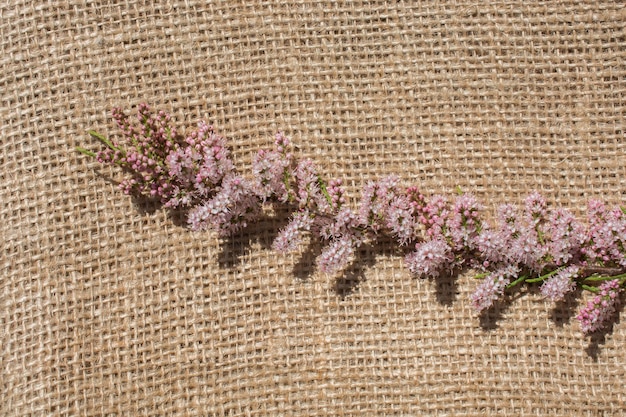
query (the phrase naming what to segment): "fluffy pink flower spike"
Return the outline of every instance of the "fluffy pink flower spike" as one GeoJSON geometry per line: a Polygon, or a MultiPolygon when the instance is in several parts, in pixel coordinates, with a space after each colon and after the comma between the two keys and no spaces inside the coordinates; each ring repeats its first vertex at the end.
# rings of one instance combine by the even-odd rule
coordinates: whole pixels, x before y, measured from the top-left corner
{"type": "Polygon", "coordinates": [[[626,280],[626,208],[608,207],[601,201],[591,200],[588,205],[588,217],[586,225],[565,209],[551,209],[545,198],[537,192],[531,193],[519,208],[509,203],[497,208],[497,223],[489,224],[481,218],[483,207],[473,194],[462,193],[453,201],[442,195],[427,197],[415,186],[405,187],[398,176],[388,176],[364,185],[359,206],[354,212],[347,204],[340,179],[325,180],[312,160],[297,161],[291,151],[289,138],[282,133],[276,134],[273,149],[259,151],[253,161],[250,175],[237,173],[225,139],[208,124],[201,122],[185,136],[179,133],[171,117],[164,112],[153,112],[147,104],[140,104],[134,119],[116,107],[112,115],[121,132],[121,138],[108,139],[93,131],[89,133],[105,146],[96,153],[79,147],[80,152],[96,158],[101,163],[119,166],[129,175],[119,184],[124,192],[156,200],[165,207],[181,209],[186,215],[189,228],[196,231],[211,230],[223,237],[231,236],[258,219],[265,205],[282,205],[292,210],[291,220],[277,235],[272,247],[279,252],[294,251],[309,239],[323,241],[323,250],[316,260],[319,271],[331,274],[344,270],[355,258],[356,248],[367,241],[373,242],[385,236],[406,250],[405,263],[412,275],[436,279],[445,272],[461,267],[478,270],[484,278],[471,297],[472,306],[480,312],[490,308],[508,289],[521,284],[541,284],[541,294],[555,303],[577,288],[597,292],[593,299],[578,315],[583,333],[590,333],[604,327],[618,308],[619,295],[626,280]]]}

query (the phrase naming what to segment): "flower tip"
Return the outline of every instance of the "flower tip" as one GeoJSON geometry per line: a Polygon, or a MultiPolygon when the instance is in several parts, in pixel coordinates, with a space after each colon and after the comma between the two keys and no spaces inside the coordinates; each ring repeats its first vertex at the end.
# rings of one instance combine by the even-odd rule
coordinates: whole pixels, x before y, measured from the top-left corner
{"type": "Polygon", "coordinates": [[[276,133],[275,138],[275,144],[279,147],[283,147],[283,148],[289,145],[291,143],[290,142],[289,138],[284,135],[283,132],[280,131],[276,133]]]}

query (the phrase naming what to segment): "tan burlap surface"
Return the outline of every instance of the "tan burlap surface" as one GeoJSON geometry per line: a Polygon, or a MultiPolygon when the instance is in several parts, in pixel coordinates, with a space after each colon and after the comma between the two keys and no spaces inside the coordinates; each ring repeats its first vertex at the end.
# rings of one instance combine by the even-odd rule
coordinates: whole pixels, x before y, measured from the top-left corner
{"type": "Polygon", "coordinates": [[[589,197],[625,204],[626,39],[624,1],[353,1],[160,1],[122,0],[4,1],[0,9],[1,114],[0,165],[0,415],[368,416],[373,415],[621,415],[626,399],[626,320],[618,321],[603,335],[583,339],[575,316],[579,303],[555,308],[532,291],[516,294],[507,306],[482,319],[472,311],[468,298],[477,283],[467,274],[439,281],[414,279],[404,267],[401,253],[389,244],[361,248],[356,264],[341,276],[325,276],[314,269],[315,250],[281,257],[268,247],[285,218],[271,216],[233,239],[220,242],[213,233],[190,233],[179,220],[122,194],[114,183],[122,178],[121,171],[101,166],[74,151],[77,145],[98,149],[85,130],[119,134],[109,117],[111,106],[133,109],[142,100],[166,110],[188,129],[204,118],[230,139],[238,167],[245,173],[256,150],[270,145],[278,128],[293,139],[297,158],[312,157],[329,178],[342,178],[355,205],[364,182],[392,173],[430,193],[453,195],[456,185],[479,196],[490,212],[503,201],[519,202],[534,188],[544,193],[552,206],[567,206],[583,217],[589,197]]]}

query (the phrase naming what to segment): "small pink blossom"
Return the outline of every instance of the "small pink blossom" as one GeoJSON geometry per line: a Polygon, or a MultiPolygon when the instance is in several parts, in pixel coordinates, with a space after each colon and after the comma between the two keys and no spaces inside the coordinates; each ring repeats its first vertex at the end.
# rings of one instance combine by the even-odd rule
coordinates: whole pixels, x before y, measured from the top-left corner
{"type": "Polygon", "coordinates": [[[168,154],[178,148],[181,140],[177,135],[176,130],[171,124],[171,117],[162,111],[154,114],[146,104],[141,104],[138,108],[137,119],[131,121],[119,108],[113,108],[113,117],[123,133],[123,137],[121,141],[114,139],[109,140],[106,148],[97,153],[96,157],[99,162],[104,163],[116,164],[131,172],[132,178],[122,181],[120,188],[127,194],[136,194],[151,198],[156,198],[164,202],[169,199],[172,188],[171,179],[165,165],[165,160],[168,154]]]}
{"type": "Polygon", "coordinates": [[[294,174],[296,185],[296,199],[301,207],[310,207],[324,213],[331,213],[332,209],[331,205],[332,201],[329,202],[323,194],[322,190],[320,185],[321,181],[316,167],[311,160],[305,159],[297,164],[294,174]]]}
{"type": "Polygon", "coordinates": [[[284,153],[276,151],[270,151],[260,150],[253,161],[252,169],[254,174],[254,191],[263,201],[274,196],[281,202],[286,202],[289,197],[288,183],[290,174],[291,158],[284,153]]]}
{"type": "Polygon", "coordinates": [[[588,205],[589,231],[588,230],[587,240],[583,246],[582,251],[589,263],[599,263],[605,265],[615,264],[626,268],[626,216],[622,210],[617,207],[611,210],[605,207],[603,202],[595,200],[591,200],[588,205]]]}
{"type": "Polygon", "coordinates": [[[256,219],[260,212],[260,205],[257,197],[251,191],[252,185],[240,176],[231,175],[225,178],[220,189],[214,197],[190,210],[188,217],[188,224],[192,230],[200,230],[211,229],[215,231],[221,236],[229,236],[246,227],[248,223],[256,219]]]}
{"type": "Polygon", "coordinates": [[[453,261],[453,254],[449,245],[444,240],[438,239],[428,241],[416,244],[416,250],[405,257],[405,262],[408,268],[411,272],[419,277],[437,277],[446,267],[450,267],[453,261]]]}
{"type": "Polygon", "coordinates": [[[547,204],[545,198],[541,194],[536,191],[534,191],[524,199],[525,207],[524,214],[527,222],[532,225],[537,224],[545,218],[547,211],[547,204]]]}
{"type": "Polygon", "coordinates": [[[418,187],[414,186],[411,186],[406,189],[406,195],[411,203],[411,205],[414,209],[415,213],[423,214],[425,208],[427,204],[426,198],[420,191],[418,187]]]}
{"type": "Polygon", "coordinates": [[[511,204],[502,204],[497,209],[497,222],[499,230],[503,233],[503,238],[508,241],[516,239],[519,235],[522,228],[520,215],[516,207],[511,204]]]}
{"type": "Polygon", "coordinates": [[[536,230],[529,224],[525,224],[518,237],[509,243],[509,252],[508,254],[510,263],[525,266],[531,270],[539,273],[545,266],[548,249],[546,245],[540,242],[539,236],[536,230]]]}
{"type": "Polygon", "coordinates": [[[331,200],[330,211],[332,213],[338,212],[346,202],[342,185],[342,179],[333,179],[328,183],[327,188],[327,193],[331,200]]]}
{"type": "Polygon", "coordinates": [[[475,309],[480,312],[491,307],[496,300],[501,297],[512,278],[517,277],[520,272],[519,268],[512,266],[508,266],[492,272],[481,282],[471,297],[472,304],[475,309]]]}
{"type": "Polygon", "coordinates": [[[562,300],[566,294],[574,290],[576,286],[574,279],[578,277],[581,267],[577,265],[573,265],[561,270],[542,284],[540,290],[543,296],[554,302],[562,300]]]}
{"type": "Polygon", "coordinates": [[[275,141],[276,151],[278,152],[286,155],[289,160],[291,157],[291,155],[287,153],[287,149],[290,145],[290,141],[288,137],[283,134],[285,133],[281,132],[277,132],[275,136],[275,141]]]}
{"type": "Polygon", "coordinates": [[[579,257],[580,249],[585,239],[585,234],[584,227],[576,219],[572,213],[564,209],[556,209],[550,217],[550,230],[549,234],[550,238],[548,252],[554,263],[558,266],[566,264],[575,258],[579,257]]]}
{"type": "Polygon", "coordinates": [[[356,216],[350,208],[344,206],[333,218],[326,218],[316,223],[319,235],[325,239],[339,239],[344,236],[348,236],[354,240],[361,240],[357,237],[359,224],[356,216]]]}
{"type": "Polygon", "coordinates": [[[588,240],[582,250],[584,254],[589,262],[595,262],[606,263],[610,261],[610,252],[613,245],[614,239],[610,230],[607,226],[607,210],[603,202],[596,200],[590,200],[588,204],[588,219],[589,223],[588,240]]]}
{"type": "Polygon", "coordinates": [[[333,274],[346,268],[353,259],[355,248],[354,242],[348,237],[344,237],[344,238],[334,241],[324,249],[317,259],[317,265],[320,271],[329,274],[333,274]]]}
{"type": "Polygon", "coordinates": [[[450,210],[448,203],[445,197],[441,195],[433,195],[426,205],[421,209],[421,213],[418,219],[425,227],[427,236],[432,239],[438,239],[445,238],[444,234],[446,231],[446,225],[450,210]]]}
{"type": "Polygon", "coordinates": [[[470,251],[476,248],[478,235],[482,227],[482,223],[479,217],[479,213],[482,209],[482,205],[478,201],[472,194],[465,194],[458,197],[454,205],[450,220],[448,224],[449,228],[448,233],[452,240],[455,250],[466,250],[470,251]]]}
{"type": "Polygon", "coordinates": [[[362,192],[360,206],[357,217],[360,223],[370,229],[375,233],[385,227],[385,221],[390,202],[398,193],[397,189],[399,181],[398,177],[394,176],[388,176],[378,181],[371,181],[367,183],[362,192]]]}
{"type": "Polygon", "coordinates": [[[410,201],[406,195],[397,195],[390,201],[385,214],[385,225],[401,246],[403,246],[416,239],[419,225],[414,216],[414,208],[410,201]]]}
{"type": "Polygon", "coordinates": [[[201,121],[196,128],[185,140],[185,144],[178,147],[170,152],[165,159],[165,164],[169,173],[170,193],[161,199],[166,207],[188,206],[209,198],[225,176],[234,172],[234,166],[230,158],[230,152],[227,147],[225,139],[214,132],[213,127],[201,121]]]}
{"type": "Polygon", "coordinates": [[[524,267],[539,273],[549,261],[548,232],[549,227],[545,216],[547,212],[543,198],[537,193],[533,193],[525,201],[525,209],[523,215],[511,204],[505,204],[499,207],[497,213],[498,229],[494,231],[487,229],[476,238],[476,246],[483,257],[486,265],[498,264],[524,267]]]}
{"type": "Polygon", "coordinates": [[[619,295],[622,290],[619,280],[611,280],[603,282],[599,288],[600,292],[580,311],[577,317],[580,323],[583,333],[588,334],[594,332],[603,328],[612,317],[616,310],[616,307],[619,302],[619,295]]]}
{"type": "Polygon", "coordinates": [[[294,215],[289,223],[279,233],[272,245],[272,248],[277,251],[282,253],[294,251],[302,243],[303,237],[303,232],[309,231],[314,220],[313,217],[307,209],[299,212],[294,215]]]}
{"type": "Polygon", "coordinates": [[[507,247],[509,244],[509,239],[507,235],[501,231],[497,231],[485,229],[476,238],[476,245],[481,257],[484,261],[484,265],[485,267],[505,261],[507,254],[507,247]]]}

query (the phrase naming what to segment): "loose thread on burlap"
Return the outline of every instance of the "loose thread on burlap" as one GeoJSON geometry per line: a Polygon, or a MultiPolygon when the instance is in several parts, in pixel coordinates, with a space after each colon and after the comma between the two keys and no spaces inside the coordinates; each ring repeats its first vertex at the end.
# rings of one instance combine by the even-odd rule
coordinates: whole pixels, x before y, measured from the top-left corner
{"type": "Polygon", "coordinates": [[[326,181],[310,159],[297,160],[291,151],[289,139],[281,132],[276,135],[274,149],[260,150],[253,160],[251,178],[237,172],[225,139],[216,133],[212,126],[202,122],[187,137],[180,134],[169,115],[162,111],[154,113],[147,104],[138,105],[136,120],[117,108],[113,110],[113,118],[122,132],[122,139],[110,139],[92,130],[89,134],[105,146],[96,152],[81,148],[76,149],[102,163],[119,166],[130,175],[119,184],[124,193],[153,199],[166,208],[181,209],[186,215],[189,228],[195,231],[212,230],[222,237],[232,236],[259,218],[265,205],[283,205],[292,211],[289,222],[279,232],[272,246],[276,251],[284,253],[298,250],[308,235],[326,244],[315,261],[319,270],[329,274],[341,273],[353,261],[356,249],[364,243],[387,237],[406,249],[405,264],[414,276],[436,278],[447,272],[461,268],[475,269],[480,282],[471,297],[472,306],[479,312],[488,311],[509,289],[522,285],[540,285],[541,295],[554,302],[560,301],[577,288],[595,293],[593,297],[577,314],[583,333],[589,334],[602,329],[615,318],[626,278],[626,207],[606,207],[602,201],[592,200],[588,202],[587,224],[582,223],[569,211],[563,208],[549,209],[545,199],[537,191],[527,195],[522,208],[507,203],[498,207],[495,225],[488,224],[480,215],[484,208],[473,195],[457,188],[457,198],[452,202],[442,195],[424,196],[417,187],[403,187],[396,175],[368,182],[362,191],[358,211],[348,208],[340,179],[326,181]]]}

